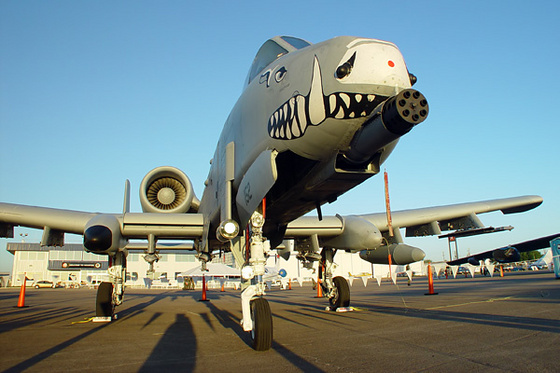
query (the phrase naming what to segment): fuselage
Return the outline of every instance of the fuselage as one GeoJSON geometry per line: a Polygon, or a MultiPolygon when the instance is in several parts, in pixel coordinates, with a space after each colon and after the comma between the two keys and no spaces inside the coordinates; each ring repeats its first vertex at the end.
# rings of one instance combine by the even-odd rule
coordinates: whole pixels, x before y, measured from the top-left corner
{"type": "Polygon", "coordinates": [[[278,151],[276,162],[278,179],[267,195],[267,223],[281,226],[323,204],[334,201],[338,196],[379,172],[379,166],[387,157],[395,146],[399,136],[390,137],[362,160],[350,162],[343,157],[355,146],[357,134],[378,113],[380,104],[411,86],[410,76],[401,53],[394,44],[383,41],[351,37],[339,37],[312,45],[299,39],[284,37],[276,37],[266,42],[259,51],[250,70],[244,90],[227,119],[215,152],[199,211],[214,219],[220,207],[223,184],[222,179],[226,144],[235,143],[235,175],[233,186],[235,194],[242,178],[258,156],[267,149],[278,151]]]}

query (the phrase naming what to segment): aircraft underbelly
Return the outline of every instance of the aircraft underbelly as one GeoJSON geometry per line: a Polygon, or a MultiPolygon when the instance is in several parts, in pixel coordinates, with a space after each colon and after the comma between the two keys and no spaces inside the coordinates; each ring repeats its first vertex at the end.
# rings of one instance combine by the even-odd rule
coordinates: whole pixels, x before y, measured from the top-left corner
{"type": "Polygon", "coordinates": [[[286,223],[301,216],[327,202],[333,202],[337,197],[378,173],[378,169],[347,170],[337,169],[335,165],[336,157],[324,162],[318,162],[307,159],[290,152],[284,152],[277,157],[278,179],[275,185],[267,196],[267,216],[279,224],[286,223]]]}

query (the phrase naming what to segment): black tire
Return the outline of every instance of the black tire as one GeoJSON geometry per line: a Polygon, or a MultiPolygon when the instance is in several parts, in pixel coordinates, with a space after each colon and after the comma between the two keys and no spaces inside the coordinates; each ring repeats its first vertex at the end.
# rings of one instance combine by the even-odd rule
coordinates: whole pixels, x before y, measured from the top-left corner
{"type": "Polygon", "coordinates": [[[102,282],[98,288],[96,300],[96,317],[112,317],[113,315],[114,307],[112,299],[113,284],[109,282],[102,282]]]}
{"type": "Polygon", "coordinates": [[[251,302],[251,315],[253,322],[253,328],[251,332],[251,336],[253,344],[253,348],[257,351],[265,351],[271,348],[273,336],[273,324],[271,311],[267,300],[263,298],[257,298],[251,302]]]}
{"type": "Polygon", "coordinates": [[[333,278],[333,282],[335,289],[334,296],[331,298],[329,300],[331,307],[335,309],[341,307],[348,307],[350,304],[350,291],[348,283],[346,279],[342,277],[338,276],[333,278]]]}

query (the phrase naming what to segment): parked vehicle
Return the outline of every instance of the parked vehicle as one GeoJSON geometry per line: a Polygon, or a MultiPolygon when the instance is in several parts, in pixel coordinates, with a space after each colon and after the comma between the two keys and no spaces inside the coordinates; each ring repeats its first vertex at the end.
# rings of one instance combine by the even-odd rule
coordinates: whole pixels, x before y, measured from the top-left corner
{"type": "Polygon", "coordinates": [[[33,287],[37,289],[42,288],[55,288],[55,284],[51,281],[43,280],[39,281],[36,281],[33,285],[33,287]]]}

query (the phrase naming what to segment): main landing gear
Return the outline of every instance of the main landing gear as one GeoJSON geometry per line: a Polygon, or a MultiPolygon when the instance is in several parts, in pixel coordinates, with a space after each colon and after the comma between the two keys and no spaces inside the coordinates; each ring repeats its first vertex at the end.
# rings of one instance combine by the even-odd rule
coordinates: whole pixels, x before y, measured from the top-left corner
{"type": "Polygon", "coordinates": [[[340,276],[333,277],[333,272],[336,266],[333,260],[336,250],[329,248],[323,248],[321,255],[321,260],[319,264],[319,276],[321,279],[321,284],[323,293],[329,300],[330,310],[334,311],[340,308],[347,308],[350,304],[350,291],[348,283],[346,279],[340,276]]]}
{"type": "Polygon", "coordinates": [[[242,291],[241,296],[243,320],[241,322],[244,331],[250,332],[252,341],[252,347],[258,351],[264,351],[271,348],[273,336],[273,326],[271,310],[267,300],[263,297],[265,294],[265,285],[263,278],[265,271],[266,257],[270,250],[270,244],[262,235],[262,228],[264,224],[264,216],[259,212],[254,212],[251,218],[250,222],[252,230],[251,235],[248,239],[249,243],[248,253],[249,257],[248,263],[242,269],[242,291]]]}
{"type": "Polygon", "coordinates": [[[126,253],[121,251],[109,257],[109,264],[108,273],[110,278],[110,282],[102,282],[98,288],[96,300],[96,315],[93,319],[93,322],[109,322],[116,318],[116,314],[114,312],[116,306],[122,304],[124,295],[124,287],[126,276],[126,253]]]}

